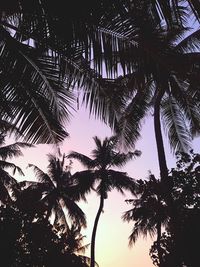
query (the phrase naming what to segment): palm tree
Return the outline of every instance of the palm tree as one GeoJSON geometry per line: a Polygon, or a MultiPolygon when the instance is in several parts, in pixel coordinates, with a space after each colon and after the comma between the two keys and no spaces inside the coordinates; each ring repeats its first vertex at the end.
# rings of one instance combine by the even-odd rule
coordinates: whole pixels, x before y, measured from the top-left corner
{"type": "Polygon", "coordinates": [[[94,140],[96,147],[92,152],[92,158],[74,151],[68,154],[68,158],[78,159],[82,165],[89,169],[80,172],[76,172],[73,177],[77,182],[79,186],[79,192],[83,195],[88,192],[96,186],[95,191],[99,195],[100,199],[99,209],[98,209],[94,223],[92,234],[91,243],[91,267],[94,267],[95,263],[95,241],[97,228],[100,216],[102,212],[104,205],[104,200],[108,197],[108,193],[113,189],[117,189],[121,194],[126,190],[130,190],[134,191],[134,187],[135,183],[133,179],[129,177],[126,173],[118,171],[111,169],[111,167],[122,167],[130,160],[134,157],[141,155],[139,151],[129,152],[127,154],[117,151],[118,139],[115,137],[106,138],[102,141],[95,135],[94,140]]]}
{"type": "Polygon", "coordinates": [[[131,235],[129,237],[129,246],[133,245],[137,240],[140,235],[147,236],[148,233],[152,238],[156,233],[157,237],[156,239],[158,255],[160,264],[161,267],[163,266],[163,258],[161,244],[162,227],[166,227],[168,225],[169,219],[168,209],[162,195],[162,187],[160,181],[155,179],[154,175],[151,174],[148,181],[140,180],[137,181],[138,184],[137,189],[137,199],[132,199],[126,200],[127,203],[133,205],[133,208],[125,212],[122,217],[123,220],[128,222],[133,221],[134,225],[131,235]]]}
{"type": "MultiPolygon", "coordinates": [[[[6,135],[2,132],[0,132],[0,201],[5,204],[11,204],[13,200],[11,196],[12,193],[14,198],[15,197],[15,193],[19,190],[17,180],[11,176],[5,169],[11,169],[13,172],[13,176],[17,171],[20,175],[24,175],[20,167],[17,166],[13,163],[6,160],[11,159],[15,157],[21,156],[23,155],[21,149],[33,146],[27,143],[19,142],[17,142],[12,144],[6,145],[5,142],[6,135]]],[[[3,124],[6,128],[8,125],[3,123],[3,124]]]]}
{"type": "MultiPolygon", "coordinates": [[[[189,8],[197,16],[199,11],[197,1],[185,1],[188,5],[168,0],[164,2],[159,0],[155,1],[119,1],[109,0],[87,1],[83,4],[76,1],[70,2],[70,8],[66,9],[64,1],[59,3],[59,5],[45,1],[36,1],[28,4],[24,1],[1,1],[0,8],[0,30],[1,42],[0,46],[1,74],[1,116],[17,124],[21,131],[25,132],[27,140],[37,142],[53,142],[61,140],[67,135],[62,126],[63,119],[69,118],[69,110],[73,101],[73,96],[69,88],[76,86],[85,88],[84,101],[90,106],[90,110],[103,119],[109,115],[108,103],[117,110],[112,100],[111,90],[107,90],[107,80],[102,79],[103,65],[105,65],[108,77],[117,72],[119,63],[126,73],[130,73],[131,68],[123,54],[133,43],[129,38],[133,31],[132,22],[139,9],[147,10],[146,16],[156,23],[162,25],[164,20],[168,28],[184,24],[185,12],[189,8]],[[63,25],[65,25],[65,31],[62,31],[63,25]],[[103,108],[106,104],[107,108],[103,108]]],[[[105,120],[112,123],[112,119],[105,120]]]]}
{"type": "Polygon", "coordinates": [[[167,31],[163,28],[159,28],[144,15],[144,20],[142,20],[142,12],[133,21],[132,30],[130,34],[130,42],[135,43],[124,53],[124,60],[131,65],[133,69],[132,73],[121,78],[115,81],[118,85],[124,85],[124,91],[127,97],[126,104],[119,109],[123,114],[117,124],[116,129],[125,145],[133,145],[140,135],[141,124],[143,117],[153,109],[155,135],[156,139],[161,177],[162,181],[167,183],[168,171],[164,149],[160,118],[162,114],[163,122],[169,138],[171,147],[175,151],[179,150],[183,151],[187,151],[190,146],[191,138],[199,132],[200,128],[199,114],[198,77],[198,61],[199,53],[197,52],[198,46],[194,41],[199,35],[199,29],[186,37],[184,35],[185,29],[180,28],[175,30],[167,31]]]}
{"type": "Polygon", "coordinates": [[[65,230],[69,227],[66,217],[67,215],[73,224],[86,227],[86,220],[85,215],[76,203],[75,201],[80,199],[79,193],[76,187],[73,185],[70,172],[65,168],[65,156],[63,155],[61,160],[54,156],[50,154],[48,156],[49,164],[47,173],[43,172],[40,168],[32,164],[29,164],[29,167],[31,167],[35,173],[38,180],[38,182],[25,181],[20,184],[25,188],[27,188],[24,195],[22,190],[22,195],[20,200],[23,207],[24,203],[28,205],[27,209],[32,209],[32,202],[36,204],[35,208],[42,208],[43,212],[45,211],[46,215],[45,215],[48,220],[53,213],[54,215],[54,225],[60,224],[64,226],[65,230]],[[31,202],[30,196],[34,200],[31,202]],[[37,201],[34,201],[35,197],[37,201]]]}
{"type": "Polygon", "coordinates": [[[79,226],[73,225],[72,226],[68,228],[66,232],[62,235],[63,242],[65,243],[67,248],[66,249],[67,253],[71,254],[75,254],[80,258],[82,259],[82,263],[83,262],[89,266],[90,264],[90,258],[84,255],[87,248],[88,248],[89,244],[84,245],[83,243],[85,236],[84,237],[81,233],[81,229],[79,226]]]}

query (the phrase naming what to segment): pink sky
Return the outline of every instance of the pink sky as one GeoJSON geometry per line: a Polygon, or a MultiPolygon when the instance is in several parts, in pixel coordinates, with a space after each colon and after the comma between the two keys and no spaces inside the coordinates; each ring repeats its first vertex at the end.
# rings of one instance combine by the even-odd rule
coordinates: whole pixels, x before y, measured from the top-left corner
{"type": "MultiPolygon", "coordinates": [[[[137,241],[136,245],[131,248],[128,247],[128,236],[131,234],[132,224],[124,223],[121,219],[122,213],[131,207],[125,203],[125,198],[130,198],[130,195],[122,196],[118,193],[113,191],[105,202],[104,213],[101,215],[97,232],[96,249],[96,260],[101,267],[134,267],[154,267],[148,254],[152,241],[150,238],[146,239],[141,239],[137,241]]],[[[85,109],[80,109],[67,127],[71,137],[66,139],[61,147],[61,152],[67,154],[71,149],[90,156],[90,151],[94,148],[94,144],[92,137],[96,135],[101,138],[111,135],[111,130],[100,122],[93,119],[89,119],[88,113],[83,110],[85,109]]],[[[145,123],[142,132],[142,137],[136,145],[136,149],[143,151],[141,157],[127,164],[123,169],[132,177],[138,179],[144,179],[148,177],[148,172],[150,169],[152,173],[158,176],[159,172],[153,127],[151,117],[145,123]]],[[[46,145],[40,145],[34,148],[24,150],[24,157],[18,158],[14,162],[23,168],[26,175],[26,179],[34,179],[32,172],[26,168],[27,164],[31,163],[36,165],[45,171],[48,162],[46,156],[47,153],[53,153],[54,149],[50,146],[46,145]]],[[[98,197],[93,192],[88,198],[88,203],[79,203],[86,214],[88,223],[88,228],[82,232],[86,235],[85,243],[90,243],[91,234],[94,218],[98,209],[99,201],[98,197]]],[[[174,166],[175,160],[170,154],[169,146],[166,144],[168,160],[168,168],[174,166]]],[[[82,169],[81,165],[74,160],[72,172],[74,172],[82,169]]],[[[87,255],[90,254],[88,249],[87,255]]]]}

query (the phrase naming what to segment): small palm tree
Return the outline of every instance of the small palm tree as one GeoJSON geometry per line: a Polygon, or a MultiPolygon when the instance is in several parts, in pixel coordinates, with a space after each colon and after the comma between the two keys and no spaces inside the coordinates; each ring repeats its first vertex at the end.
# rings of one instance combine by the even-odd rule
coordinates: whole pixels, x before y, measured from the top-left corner
{"type": "MultiPolygon", "coordinates": [[[[66,212],[73,224],[86,227],[86,220],[85,215],[76,203],[75,201],[80,199],[80,195],[75,187],[72,182],[70,173],[65,166],[65,156],[63,155],[61,160],[54,156],[50,154],[48,156],[49,164],[47,173],[43,172],[40,168],[32,164],[28,164],[34,171],[39,182],[31,182],[25,181],[24,185],[28,186],[28,190],[32,185],[32,189],[39,190],[38,203],[43,203],[45,207],[46,211],[46,217],[48,220],[53,213],[55,216],[54,222],[55,226],[58,223],[64,225],[66,230],[68,227],[68,223],[66,219],[66,212]]],[[[34,199],[34,193],[33,196],[34,199]]]]}
{"type": "Polygon", "coordinates": [[[75,254],[81,259],[83,263],[87,264],[89,267],[90,263],[90,258],[84,255],[87,248],[88,248],[89,244],[84,245],[83,243],[84,241],[85,235],[84,237],[81,233],[81,229],[79,226],[73,225],[72,226],[67,229],[67,230],[61,237],[66,245],[66,252],[68,252],[70,254],[75,254]]]}
{"type": "Polygon", "coordinates": [[[14,178],[4,169],[11,169],[14,175],[17,170],[20,175],[23,175],[21,168],[17,166],[13,163],[12,162],[8,162],[7,159],[11,159],[15,157],[21,156],[23,155],[21,149],[21,148],[25,148],[30,147],[33,145],[27,143],[19,142],[14,143],[9,145],[5,145],[5,139],[6,135],[4,133],[0,132],[0,201],[5,204],[11,203],[12,201],[12,197],[11,199],[10,193],[17,193],[18,184],[15,178],[14,178]]]}
{"type": "Polygon", "coordinates": [[[123,214],[122,219],[127,222],[134,221],[134,226],[131,234],[129,237],[129,245],[132,246],[137,240],[140,235],[147,236],[148,233],[152,237],[157,234],[157,240],[156,240],[159,259],[161,266],[163,266],[161,242],[162,226],[166,226],[169,221],[169,217],[167,205],[163,199],[162,194],[163,194],[162,189],[161,182],[155,179],[154,175],[150,175],[149,179],[148,181],[138,180],[137,193],[138,197],[136,199],[132,199],[126,200],[126,202],[133,205],[133,208],[127,211],[123,214]]]}
{"type": "Polygon", "coordinates": [[[95,135],[94,140],[96,147],[92,152],[92,158],[86,156],[77,152],[72,152],[66,157],[76,159],[82,163],[88,170],[77,172],[73,175],[73,179],[75,179],[80,188],[79,192],[84,196],[84,193],[88,192],[96,186],[95,191],[100,197],[100,203],[98,211],[95,219],[92,233],[91,244],[91,267],[94,267],[95,263],[95,240],[97,228],[100,216],[104,206],[104,200],[108,197],[108,193],[113,189],[117,189],[121,194],[126,190],[130,190],[134,191],[134,187],[135,183],[133,179],[128,176],[125,172],[116,171],[110,168],[113,167],[122,167],[130,160],[135,157],[140,155],[140,151],[129,152],[125,154],[120,152],[116,150],[118,143],[118,139],[115,137],[106,138],[102,141],[95,135]]]}

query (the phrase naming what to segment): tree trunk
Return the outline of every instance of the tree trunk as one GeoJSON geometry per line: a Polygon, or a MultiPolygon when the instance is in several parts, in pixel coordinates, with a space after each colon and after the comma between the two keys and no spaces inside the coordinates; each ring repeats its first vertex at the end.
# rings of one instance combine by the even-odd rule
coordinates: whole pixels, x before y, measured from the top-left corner
{"type": "Polygon", "coordinates": [[[95,219],[92,233],[91,244],[91,260],[90,267],[94,267],[95,265],[95,243],[96,235],[97,227],[100,216],[103,209],[104,203],[104,198],[101,194],[100,199],[100,203],[98,211],[95,219]]]}
{"type": "Polygon", "coordinates": [[[164,266],[163,264],[163,260],[162,255],[163,257],[162,253],[161,246],[160,240],[161,242],[161,222],[158,222],[157,225],[157,247],[159,262],[159,264],[160,262],[159,267],[163,267],[164,266]]]}
{"type": "Polygon", "coordinates": [[[154,126],[156,142],[157,148],[159,165],[160,169],[160,173],[161,181],[165,183],[168,179],[168,171],[165,154],[161,128],[160,115],[160,107],[162,98],[164,94],[164,90],[160,90],[157,94],[154,107],[154,126]]]}
{"type": "MultiPolygon", "coordinates": [[[[176,230],[178,226],[177,223],[177,213],[171,193],[171,188],[172,190],[173,185],[171,180],[169,180],[168,173],[166,158],[164,149],[164,145],[162,135],[160,119],[160,111],[161,101],[164,94],[164,90],[157,90],[157,93],[154,108],[154,125],[156,141],[158,156],[160,172],[161,182],[163,190],[163,196],[165,200],[169,210],[170,222],[170,231],[172,235],[173,237],[174,235],[174,242],[177,243],[176,240],[176,230]]],[[[161,259],[161,263],[160,267],[162,267],[163,263],[161,259]]],[[[158,255],[160,259],[159,253],[160,253],[158,250],[158,255]]]]}

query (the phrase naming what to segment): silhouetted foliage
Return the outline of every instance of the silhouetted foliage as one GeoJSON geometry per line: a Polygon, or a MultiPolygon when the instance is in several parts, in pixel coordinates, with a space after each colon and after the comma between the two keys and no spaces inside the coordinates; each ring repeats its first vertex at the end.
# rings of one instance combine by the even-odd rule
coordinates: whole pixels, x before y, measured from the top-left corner
{"type": "Polygon", "coordinates": [[[71,244],[68,241],[63,235],[62,228],[55,229],[48,221],[43,218],[35,217],[35,220],[30,220],[27,214],[8,206],[0,206],[0,239],[1,261],[5,267],[19,267],[24,266],[47,267],[53,267],[57,266],[62,267],[87,267],[88,260],[75,254],[75,249],[70,249],[71,244]]]}
{"type": "MultiPolygon", "coordinates": [[[[192,150],[190,154],[182,153],[178,154],[177,166],[171,170],[170,174],[171,184],[171,194],[177,214],[177,224],[175,225],[169,223],[166,227],[166,231],[162,235],[160,242],[162,249],[164,267],[195,267],[199,266],[200,255],[199,254],[198,244],[200,237],[200,230],[199,226],[200,222],[200,154],[195,154],[192,150]]],[[[159,266],[160,262],[158,258],[157,249],[157,242],[155,242],[151,249],[150,254],[155,265],[159,266]]]]}
{"type": "Polygon", "coordinates": [[[47,172],[41,171],[43,170],[32,164],[28,164],[33,170],[36,176],[37,182],[28,181],[24,181],[20,183],[24,189],[19,196],[17,200],[17,205],[26,212],[33,213],[37,211],[43,214],[47,219],[51,218],[52,219],[51,215],[53,215],[54,219],[53,223],[58,224],[65,225],[66,230],[68,228],[68,224],[71,223],[80,226],[86,227],[86,218],[84,213],[80,207],[78,206],[77,201],[81,199],[81,194],[78,190],[80,185],[74,183],[70,172],[65,164],[65,155],[62,156],[61,159],[53,155],[49,154],[48,159],[49,163],[47,167],[47,172]]]}
{"type": "Polygon", "coordinates": [[[126,189],[132,192],[136,191],[135,190],[135,181],[130,177],[125,172],[117,171],[111,168],[115,167],[122,168],[128,161],[141,155],[141,151],[135,150],[134,152],[128,151],[130,152],[124,153],[120,152],[118,148],[118,139],[116,136],[112,136],[101,141],[97,136],[94,137],[95,147],[91,153],[92,157],[91,158],[83,154],[73,151],[69,153],[68,158],[77,159],[81,164],[87,168],[87,170],[81,171],[74,174],[72,178],[77,184],[83,199],[85,199],[85,195],[92,190],[95,190],[100,198],[100,202],[98,210],[95,219],[92,233],[91,244],[91,263],[90,267],[95,267],[95,245],[96,233],[99,220],[101,214],[104,206],[104,202],[108,197],[109,192],[113,189],[119,190],[118,191],[123,194],[126,189]]]}

